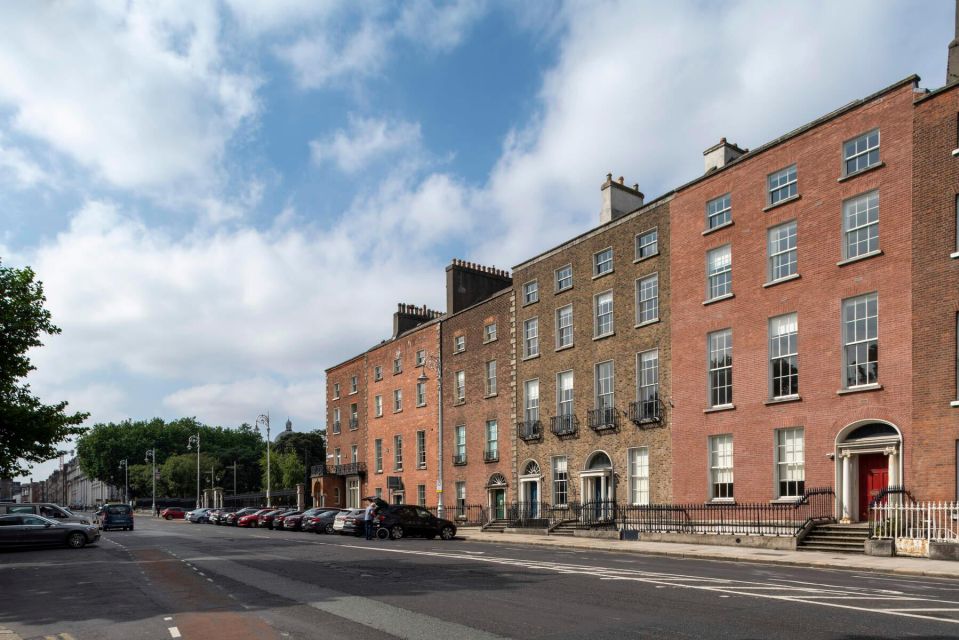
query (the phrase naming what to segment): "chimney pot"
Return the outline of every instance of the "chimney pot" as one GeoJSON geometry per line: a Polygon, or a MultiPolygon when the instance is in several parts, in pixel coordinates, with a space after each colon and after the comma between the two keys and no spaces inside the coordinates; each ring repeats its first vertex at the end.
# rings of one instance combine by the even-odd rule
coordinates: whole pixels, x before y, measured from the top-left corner
{"type": "Polygon", "coordinates": [[[623,176],[619,176],[618,181],[619,184],[624,184],[624,178],[623,176]]]}

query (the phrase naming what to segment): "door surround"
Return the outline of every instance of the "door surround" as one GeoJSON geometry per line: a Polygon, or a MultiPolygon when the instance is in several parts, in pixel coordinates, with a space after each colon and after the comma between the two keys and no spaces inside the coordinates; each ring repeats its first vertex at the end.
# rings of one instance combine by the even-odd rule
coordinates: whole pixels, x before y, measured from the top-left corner
{"type": "Polygon", "coordinates": [[[887,457],[888,477],[888,488],[903,484],[902,434],[898,427],[891,422],[875,419],[865,419],[851,423],[839,431],[836,437],[834,457],[835,461],[836,515],[842,524],[868,520],[869,514],[860,512],[861,492],[866,491],[866,487],[860,487],[860,478],[859,464],[860,456],[867,454],[883,454],[887,457]]]}

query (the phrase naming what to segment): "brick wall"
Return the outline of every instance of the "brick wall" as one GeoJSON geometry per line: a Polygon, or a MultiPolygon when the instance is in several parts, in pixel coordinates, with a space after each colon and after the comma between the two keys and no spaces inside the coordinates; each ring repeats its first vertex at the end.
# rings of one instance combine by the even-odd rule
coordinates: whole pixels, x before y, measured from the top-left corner
{"type": "MultiPolygon", "coordinates": [[[[314,496],[318,503],[323,495],[323,504],[327,506],[342,507],[346,505],[346,487],[345,476],[333,474],[336,465],[335,452],[339,448],[341,456],[341,463],[349,463],[351,459],[351,449],[354,444],[358,447],[358,459],[363,462],[366,458],[368,429],[367,424],[367,359],[364,353],[343,363],[327,369],[326,374],[327,411],[326,416],[327,450],[328,458],[324,461],[314,461],[315,466],[325,462],[329,475],[313,478],[314,496]],[[358,419],[355,428],[350,427],[351,405],[357,404],[357,413],[358,419]],[[335,409],[339,409],[340,417],[339,429],[334,428],[335,409]],[[357,391],[351,394],[351,379],[355,375],[357,380],[357,391]],[[339,396],[334,393],[335,385],[339,385],[339,396]]],[[[363,488],[361,481],[361,497],[363,488]]]]}

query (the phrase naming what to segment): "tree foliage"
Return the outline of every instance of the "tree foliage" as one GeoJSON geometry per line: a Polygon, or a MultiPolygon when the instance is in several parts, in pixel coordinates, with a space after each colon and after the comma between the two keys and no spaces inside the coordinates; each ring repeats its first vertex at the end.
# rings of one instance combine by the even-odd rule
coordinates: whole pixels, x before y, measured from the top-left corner
{"type": "Polygon", "coordinates": [[[35,281],[35,274],[29,267],[21,269],[4,267],[0,263],[0,477],[20,475],[27,472],[30,464],[47,460],[58,455],[57,445],[69,437],[83,433],[81,425],[89,414],[83,413],[66,414],[67,402],[47,405],[31,393],[30,387],[22,381],[34,368],[28,356],[29,349],[42,347],[41,335],[56,335],[62,331],[52,323],[52,316],[44,305],[46,301],[41,281],[35,281]]]}

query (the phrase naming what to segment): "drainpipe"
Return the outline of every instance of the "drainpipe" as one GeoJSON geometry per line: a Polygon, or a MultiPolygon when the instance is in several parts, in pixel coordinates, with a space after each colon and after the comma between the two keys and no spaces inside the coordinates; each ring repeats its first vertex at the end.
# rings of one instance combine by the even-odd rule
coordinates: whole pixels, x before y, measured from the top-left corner
{"type": "Polygon", "coordinates": [[[443,393],[442,378],[443,380],[441,355],[442,349],[442,319],[438,324],[439,341],[438,345],[436,362],[438,395],[437,401],[438,409],[438,454],[439,458],[437,484],[437,517],[441,518],[444,516],[443,493],[444,488],[443,483],[443,465],[444,461],[443,452],[443,393]]]}

